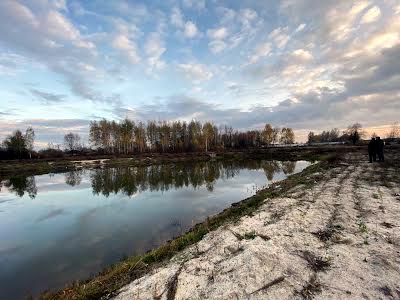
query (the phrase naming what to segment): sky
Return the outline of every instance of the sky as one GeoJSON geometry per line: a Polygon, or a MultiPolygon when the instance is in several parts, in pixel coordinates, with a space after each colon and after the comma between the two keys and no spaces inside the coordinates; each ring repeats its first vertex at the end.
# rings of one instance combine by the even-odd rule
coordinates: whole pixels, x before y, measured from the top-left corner
{"type": "Polygon", "coordinates": [[[304,140],[308,131],[319,131],[335,127],[344,128],[357,121],[370,130],[380,131],[400,120],[400,4],[398,0],[367,1],[331,0],[318,1],[308,0],[164,0],[160,1],[118,0],[0,0],[0,139],[17,128],[24,129],[28,126],[35,128],[38,147],[44,147],[48,142],[61,143],[64,134],[71,131],[87,137],[89,120],[109,119],[119,120],[127,117],[136,121],[159,120],[213,121],[217,124],[228,124],[239,130],[260,129],[267,122],[279,127],[288,126],[294,128],[299,141],[304,140]]]}

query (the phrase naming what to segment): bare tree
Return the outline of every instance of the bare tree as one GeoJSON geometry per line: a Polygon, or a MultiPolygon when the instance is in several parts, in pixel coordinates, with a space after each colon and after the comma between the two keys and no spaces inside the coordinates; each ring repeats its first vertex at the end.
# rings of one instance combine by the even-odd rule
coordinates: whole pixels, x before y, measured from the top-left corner
{"type": "Polygon", "coordinates": [[[339,129],[335,128],[331,130],[329,134],[329,142],[337,142],[339,138],[340,134],[340,133],[339,129]]]}
{"type": "Polygon", "coordinates": [[[29,153],[29,157],[30,159],[32,158],[32,154],[34,146],[35,133],[32,127],[28,127],[25,133],[25,144],[27,149],[29,153]]]}
{"type": "Polygon", "coordinates": [[[364,134],[363,129],[362,131],[362,126],[360,123],[357,123],[350,125],[345,132],[345,134],[347,134],[350,140],[353,144],[354,145],[359,141],[364,134]]]}
{"type": "Polygon", "coordinates": [[[71,132],[64,136],[64,146],[66,150],[71,151],[76,151],[80,149],[81,147],[81,139],[79,135],[71,132]]]}
{"type": "Polygon", "coordinates": [[[141,122],[140,121],[134,129],[135,140],[138,147],[139,152],[141,152],[141,153],[145,151],[146,143],[146,138],[145,125],[141,122]]]}
{"type": "Polygon", "coordinates": [[[316,142],[316,136],[314,132],[310,131],[308,135],[308,144],[311,144],[316,142]]]}
{"type": "Polygon", "coordinates": [[[105,150],[109,152],[111,151],[111,124],[105,119],[104,119],[99,122],[99,126],[101,131],[100,139],[101,137],[101,142],[105,150]]]}
{"type": "Polygon", "coordinates": [[[274,129],[273,127],[272,143],[273,144],[277,143],[278,142],[279,132],[280,134],[280,129],[277,127],[275,127],[274,129]]]}
{"type": "Polygon", "coordinates": [[[150,145],[150,151],[155,150],[155,148],[157,144],[157,125],[155,121],[148,121],[148,122],[146,130],[147,137],[150,145]]]}
{"type": "Polygon", "coordinates": [[[395,123],[393,124],[392,125],[391,130],[389,132],[387,137],[390,139],[392,139],[399,138],[400,136],[400,125],[399,123],[395,123]]]}
{"type": "Polygon", "coordinates": [[[99,124],[95,121],[93,121],[89,123],[91,124],[90,125],[89,140],[91,144],[97,147],[101,146],[102,142],[101,141],[101,132],[99,124]]]}

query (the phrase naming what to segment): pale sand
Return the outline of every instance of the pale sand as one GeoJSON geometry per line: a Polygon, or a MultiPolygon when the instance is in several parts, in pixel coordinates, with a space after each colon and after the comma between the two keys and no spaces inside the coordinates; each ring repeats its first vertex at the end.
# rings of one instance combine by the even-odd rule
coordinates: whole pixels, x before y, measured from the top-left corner
{"type": "Polygon", "coordinates": [[[389,179],[390,187],[385,187],[378,173],[373,181],[369,180],[374,170],[383,171],[390,176],[400,171],[393,168],[384,169],[378,164],[368,164],[353,154],[343,165],[324,174],[314,174],[314,176],[324,176],[323,180],[312,188],[297,186],[282,198],[268,199],[253,216],[245,216],[236,224],[228,224],[206,235],[204,239],[175,256],[165,265],[123,287],[116,299],[339,299],[400,299],[400,203],[398,178],[389,179]]]}

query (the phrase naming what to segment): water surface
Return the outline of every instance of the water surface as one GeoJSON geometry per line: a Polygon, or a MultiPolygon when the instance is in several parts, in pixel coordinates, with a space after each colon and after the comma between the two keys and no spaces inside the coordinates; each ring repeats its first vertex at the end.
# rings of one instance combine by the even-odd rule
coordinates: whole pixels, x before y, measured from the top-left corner
{"type": "Polygon", "coordinates": [[[26,177],[14,177],[1,182],[0,201],[0,299],[22,299],[31,294],[35,295],[47,289],[60,288],[77,279],[84,279],[99,272],[105,267],[129,255],[142,253],[186,231],[194,224],[204,220],[207,216],[218,213],[231,204],[254,194],[256,190],[274,181],[284,179],[288,175],[302,170],[311,163],[303,161],[291,162],[250,160],[244,161],[219,162],[215,161],[206,162],[158,165],[146,167],[127,167],[81,170],[73,172],[26,177]]]}

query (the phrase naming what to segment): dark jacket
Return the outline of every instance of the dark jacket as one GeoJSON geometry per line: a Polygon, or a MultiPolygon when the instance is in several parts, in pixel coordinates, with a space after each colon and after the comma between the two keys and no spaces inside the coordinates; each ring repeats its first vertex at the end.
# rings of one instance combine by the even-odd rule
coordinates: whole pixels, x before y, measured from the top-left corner
{"type": "Polygon", "coordinates": [[[376,146],[378,154],[379,152],[383,152],[384,144],[383,140],[381,139],[377,140],[376,143],[377,145],[376,146]]]}
{"type": "Polygon", "coordinates": [[[377,143],[375,139],[371,139],[371,140],[368,145],[368,152],[371,153],[377,153],[377,143]]]}

